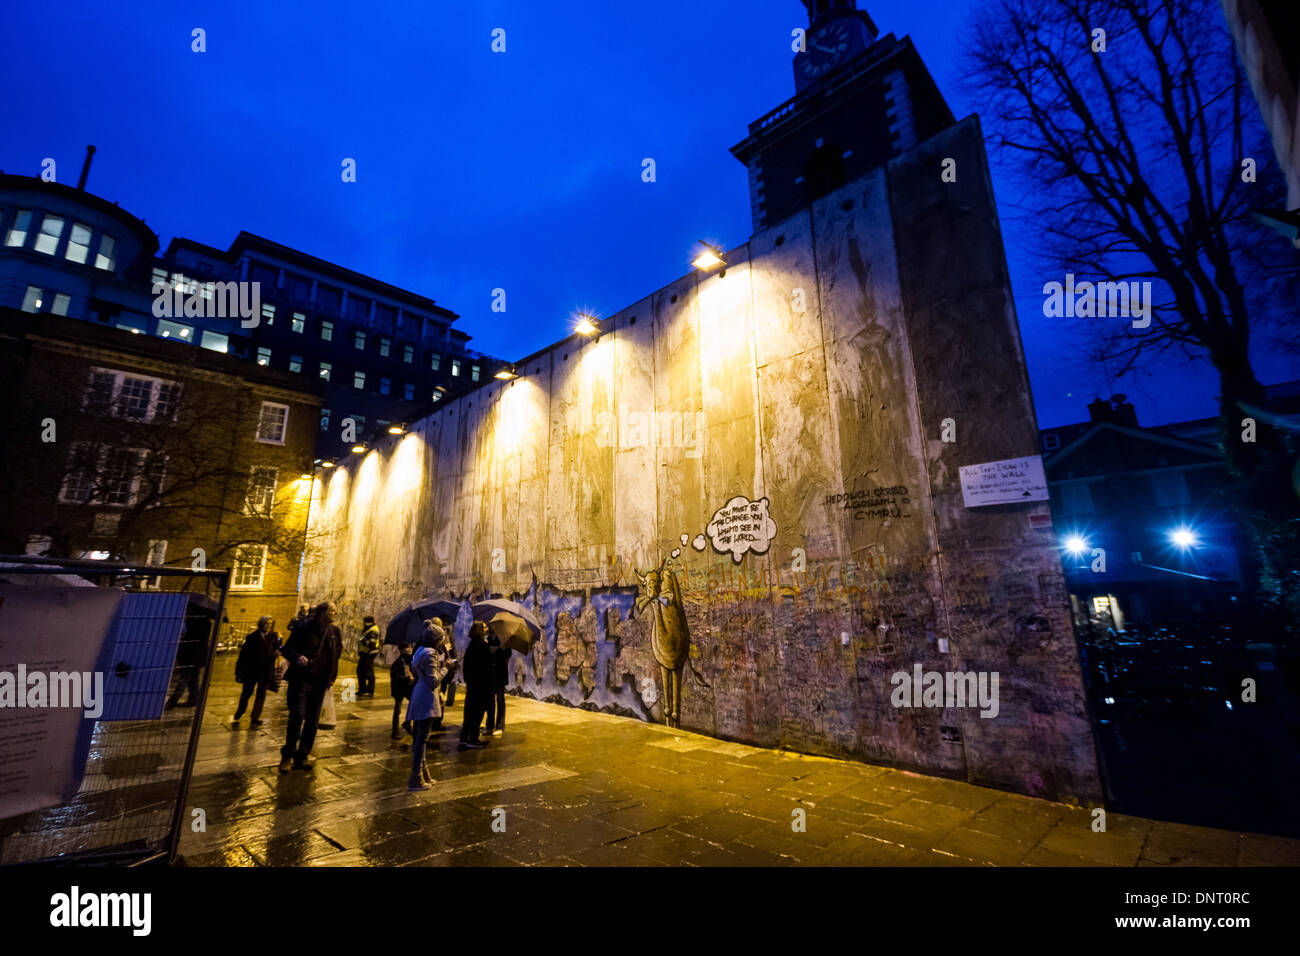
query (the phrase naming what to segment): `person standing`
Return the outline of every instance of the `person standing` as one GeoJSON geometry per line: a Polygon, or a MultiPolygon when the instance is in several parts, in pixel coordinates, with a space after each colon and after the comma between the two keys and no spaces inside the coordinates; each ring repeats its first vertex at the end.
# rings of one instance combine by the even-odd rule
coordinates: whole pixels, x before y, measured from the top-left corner
{"type": "Polygon", "coordinates": [[[363,631],[358,642],[358,661],[357,666],[358,696],[374,697],[375,687],[374,663],[380,652],[381,636],[373,616],[367,615],[363,621],[363,631]]]}
{"type": "Polygon", "coordinates": [[[280,635],[274,629],[274,619],[268,616],[259,617],[257,628],[246,636],[236,663],[235,675],[237,682],[242,684],[241,697],[233,719],[235,723],[241,719],[251,697],[256,693],[250,718],[250,726],[256,727],[262,723],[261,716],[267,692],[274,678],[274,667],[282,643],[280,635]]]}
{"type": "Polygon", "coordinates": [[[479,740],[480,725],[484,717],[491,688],[491,650],[487,642],[489,630],[486,624],[476,621],[470,629],[469,640],[462,665],[466,686],[463,723],[460,734],[460,747],[465,748],[483,748],[486,744],[479,740]]]}
{"type": "Polygon", "coordinates": [[[506,689],[509,679],[509,664],[512,652],[510,648],[503,645],[495,633],[489,637],[488,643],[492,654],[490,663],[491,683],[487,704],[486,731],[488,735],[496,737],[502,736],[504,730],[506,689]]]}
{"type": "MultiPolygon", "coordinates": [[[[411,668],[413,657],[411,644],[402,644],[400,648],[400,654],[390,667],[390,689],[394,701],[391,738],[400,741],[399,720],[401,716],[403,702],[410,698],[414,678],[411,668]]],[[[400,727],[413,735],[410,721],[403,721],[400,727]]]]}
{"type": "Polygon", "coordinates": [[[286,742],[281,751],[280,773],[287,773],[291,768],[308,769],[315,764],[310,756],[325,696],[336,679],[341,647],[341,636],[335,621],[337,610],[333,602],[324,602],[316,607],[314,614],[305,622],[295,626],[284,648],[284,653],[291,665],[287,675],[289,715],[286,742]]]}
{"type": "Polygon", "coordinates": [[[454,635],[454,623],[445,617],[441,617],[437,619],[446,636],[446,654],[452,662],[441,684],[440,690],[445,696],[445,708],[454,707],[457,686],[456,677],[459,667],[455,660],[456,653],[454,635]]]}
{"type": "Polygon", "coordinates": [[[413,726],[412,767],[407,790],[413,792],[427,790],[432,781],[425,759],[426,745],[434,720],[442,715],[441,704],[438,692],[440,682],[445,675],[448,665],[445,653],[445,634],[435,621],[429,621],[422,645],[415,653],[412,664],[414,681],[407,713],[407,721],[413,726]]]}

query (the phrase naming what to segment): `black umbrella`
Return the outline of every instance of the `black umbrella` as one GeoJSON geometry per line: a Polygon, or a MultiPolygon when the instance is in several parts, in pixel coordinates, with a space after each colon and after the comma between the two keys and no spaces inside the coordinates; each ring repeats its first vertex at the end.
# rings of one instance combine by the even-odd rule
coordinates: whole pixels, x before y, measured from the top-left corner
{"type": "Polygon", "coordinates": [[[527,654],[541,635],[541,626],[532,612],[519,603],[501,599],[490,599],[473,604],[471,608],[475,621],[485,623],[498,637],[505,647],[527,654]]]}
{"type": "Polygon", "coordinates": [[[455,620],[461,608],[460,604],[444,600],[427,600],[411,604],[392,618],[386,629],[385,644],[392,645],[410,644],[418,646],[421,642],[426,629],[425,622],[432,618],[439,617],[455,620]]]}

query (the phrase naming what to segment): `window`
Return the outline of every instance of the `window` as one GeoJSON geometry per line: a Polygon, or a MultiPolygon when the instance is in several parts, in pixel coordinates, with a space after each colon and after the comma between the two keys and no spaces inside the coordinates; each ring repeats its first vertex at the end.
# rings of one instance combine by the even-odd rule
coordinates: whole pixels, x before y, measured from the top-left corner
{"type": "Polygon", "coordinates": [[[291,324],[292,332],[302,334],[305,330],[305,315],[299,311],[292,314],[291,324]]]}
{"type": "Polygon", "coordinates": [[[152,271],[152,284],[156,286],[160,284],[166,286],[168,283],[168,273],[165,269],[154,267],[152,271]]]}
{"type": "Polygon", "coordinates": [[[430,369],[437,372],[440,368],[440,364],[441,354],[436,352],[431,353],[430,362],[430,369]]]}
{"type": "Polygon", "coordinates": [[[321,415],[320,430],[325,431],[329,429],[330,424],[331,410],[328,408],[322,408],[321,415]]]}
{"type": "Polygon", "coordinates": [[[359,329],[354,331],[354,348],[360,350],[364,350],[365,346],[366,335],[365,331],[359,329]]]}
{"type": "Polygon", "coordinates": [[[407,344],[402,346],[403,352],[403,362],[410,364],[413,362],[414,352],[414,346],[407,344]]]}
{"type": "Polygon", "coordinates": [[[480,376],[480,366],[476,364],[471,366],[471,380],[477,382],[480,376]]]}
{"type": "Polygon", "coordinates": [[[265,567],[267,550],[265,545],[244,545],[235,550],[232,565],[231,589],[254,590],[261,588],[265,567]]]}
{"type": "Polygon", "coordinates": [[[458,377],[460,374],[461,363],[459,359],[453,359],[451,365],[451,373],[453,377],[458,377]]]}
{"type": "Polygon", "coordinates": [[[391,383],[390,379],[385,377],[380,379],[380,394],[385,395],[390,395],[391,383]]]}
{"type": "Polygon", "coordinates": [[[263,303],[261,307],[261,314],[262,322],[268,326],[273,326],[276,310],[276,306],[272,303],[263,303]]]}
{"type": "Polygon", "coordinates": [[[354,371],[354,388],[360,390],[364,390],[366,373],[361,370],[354,371]]]}
{"type": "Polygon", "coordinates": [[[228,352],[229,348],[228,336],[224,334],[204,330],[202,333],[200,345],[204,348],[223,353],[228,352]]]}
{"type": "Polygon", "coordinates": [[[259,347],[257,351],[257,364],[265,367],[270,365],[271,359],[271,349],[264,347],[259,347]]]}
{"type": "Polygon", "coordinates": [[[289,408],[287,405],[262,401],[256,436],[256,441],[282,445],[285,441],[289,408]]]}
{"type": "MultiPolygon", "coordinates": [[[[165,459],[143,449],[101,446],[82,442],[74,445],[69,461],[69,467],[60,494],[60,500],[66,503],[93,503],[118,506],[136,506],[143,498],[154,496],[161,485],[165,459]]],[[[114,533],[121,516],[96,515],[92,526],[97,533],[114,533]]]]}
{"type": "Polygon", "coordinates": [[[27,286],[26,292],[22,308],[23,311],[34,313],[39,311],[42,305],[43,290],[34,286],[27,286]]]}
{"type": "Polygon", "coordinates": [[[365,416],[359,415],[355,413],[351,416],[354,422],[358,434],[363,431],[367,420],[365,416]]]}
{"type": "Polygon", "coordinates": [[[120,528],[122,512],[99,512],[94,515],[92,525],[92,535],[115,535],[120,528]]]}
{"type": "Polygon", "coordinates": [[[74,222],[64,256],[67,260],[81,264],[85,263],[89,257],[89,246],[92,234],[90,227],[83,224],[74,222]]]}
{"type": "Polygon", "coordinates": [[[19,209],[16,213],[14,221],[7,235],[6,246],[15,247],[21,247],[25,244],[32,214],[30,210],[19,209]]]}
{"type": "Polygon", "coordinates": [[[68,469],[60,493],[60,501],[67,503],[87,503],[95,489],[95,479],[98,463],[96,449],[88,443],[74,443],[70,457],[68,469]]]}
{"type": "Polygon", "coordinates": [[[194,327],[165,319],[159,319],[157,326],[157,333],[160,337],[171,338],[193,344],[194,327]]]}
{"type": "Polygon", "coordinates": [[[382,336],[379,339],[379,353],[381,357],[387,357],[390,355],[391,345],[391,341],[388,337],[382,336]]]}
{"type": "Polygon", "coordinates": [[[264,517],[271,517],[274,501],[278,472],[275,467],[254,466],[250,472],[250,477],[244,504],[244,514],[249,516],[264,517]]]}
{"type": "Polygon", "coordinates": [[[62,235],[65,222],[63,218],[47,213],[43,219],[40,231],[36,238],[35,247],[37,251],[50,255],[54,255],[62,235]]]}
{"type": "Polygon", "coordinates": [[[301,373],[303,365],[303,357],[299,355],[291,355],[289,363],[289,372],[301,373]]]}
{"type": "Polygon", "coordinates": [[[444,395],[436,389],[431,392],[431,401],[436,403],[440,401],[444,395]]]}
{"type": "MultiPolygon", "coordinates": [[[[115,267],[115,238],[104,234],[101,238],[99,249],[96,255],[95,267],[103,270],[112,271],[115,267]]],[[[162,542],[165,550],[166,541],[162,542]]]]}
{"type": "Polygon", "coordinates": [[[1050,433],[1043,436],[1043,444],[1044,450],[1057,450],[1060,446],[1060,436],[1054,433],[1050,433]]]}
{"type": "Polygon", "coordinates": [[[92,368],[89,382],[83,407],[102,410],[113,417],[145,423],[169,419],[174,413],[179,403],[181,386],[177,382],[139,375],[119,370],[92,368]]]}
{"type": "Polygon", "coordinates": [[[410,383],[405,383],[403,391],[403,396],[406,401],[414,401],[414,385],[410,383]]]}
{"type": "Polygon", "coordinates": [[[322,361],[320,364],[319,377],[327,382],[331,380],[332,364],[327,362],[322,361]]]}
{"type": "Polygon", "coordinates": [[[67,316],[70,302],[70,298],[67,294],[57,293],[54,298],[51,308],[51,312],[58,315],[67,316]]]}
{"type": "Polygon", "coordinates": [[[140,453],[137,449],[123,448],[108,448],[104,456],[103,467],[103,492],[101,496],[103,503],[113,505],[129,505],[132,501],[134,485],[137,479],[140,462],[140,453]]]}
{"type": "Polygon", "coordinates": [[[334,325],[333,321],[329,320],[322,320],[321,325],[321,339],[324,341],[332,341],[334,325]]]}

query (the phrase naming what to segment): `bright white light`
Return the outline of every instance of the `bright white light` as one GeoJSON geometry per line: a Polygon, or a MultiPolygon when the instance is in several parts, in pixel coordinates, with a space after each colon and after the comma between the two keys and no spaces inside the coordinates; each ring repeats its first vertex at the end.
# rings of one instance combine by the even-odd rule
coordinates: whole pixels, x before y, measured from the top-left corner
{"type": "Polygon", "coordinates": [[[710,269],[725,261],[721,258],[710,249],[707,248],[699,254],[692,264],[695,267],[704,270],[710,269]]]}
{"type": "Polygon", "coordinates": [[[592,321],[590,317],[583,314],[579,314],[580,320],[576,326],[574,331],[579,334],[586,336],[590,336],[599,332],[599,327],[592,321]]]}
{"type": "Polygon", "coordinates": [[[1078,535],[1070,535],[1064,541],[1064,545],[1067,551],[1075,555],[1083,553],[1087,548],[1087,543],[1085,539],[1078,535]]]}
{"type": "Polygon", "coordinates": [[[1180,528],[1170,533],[1171,541],[1177,546],[1184,549],[1188,549],[1197,545],[1198,541],[1196,536],[1190,529],[1184,528],[1180,528]]]}

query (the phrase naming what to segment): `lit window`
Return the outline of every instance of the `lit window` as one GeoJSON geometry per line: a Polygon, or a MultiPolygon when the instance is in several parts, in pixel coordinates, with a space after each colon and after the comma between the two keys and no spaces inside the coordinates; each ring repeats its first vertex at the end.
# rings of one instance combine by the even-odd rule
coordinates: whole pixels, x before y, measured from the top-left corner
{"type": "Polygon", "coordinates": [[[471,381],[478,381],[480,376],[480,366],[476,364],[471,366],[471,381]]]}
{"type": "Polygon", "coordinates": [[[59,293],[54,296],[51,308],[51,312],[55,314],[65,316],[67,315],[70,302],[70,298],[67,294],[59,293]]]}
{"type": "Polygon", "coordinates": [[[27,286],[26,292],[23,303],[22,310],[26,312],[37,312],[41,309],[43,292],[40,288],[33,286],[27,286]]]}
{"type": "Polygon", "coordinates": [[[408,364],[413,362],[414,352],[414,347],[408,344],[403,346],[403,361],[408,364]]]}
{"type": "Polygon", "coordinates": [[[305,329],[305,314],[298,312],[294,312],[291,321],[291,328],[294,333],[303,333],[305,329]]]}
{"type": "Polygon", "coordinates": [[[168,274],[167,270],[156,267],[152,269],[152,282],[155,286],[160,284],[164,286],[168,285],[168,274]]]}
{"type": "Polygon", "coordinates": [[[271,349],[264,347],[259,347],[257,351],[257,363],[261,366],[269,366],[271,359],[271,349]]]}
{"type": "Polygon", "coordinates": [[[276,310],[276,306],[271,303],[263,303],[261,307],[262,321],[268,326],[273,326],[276,310]]]}
{"type": "Polygon", "coordinates": [[[390,394],[391,382],[389,378],[380,378],[380,392],[382,395],[386,395],[390,394]]]}
{"type": "Polygon", "coordinates": [[[381,357],[387,357],[390,355],[391,341],[388,337],[381,336],[379,339],[379,353],[381,357]]]}
{"type": "Polygon", "coordinates": [[[440,353],[435,352],[431,354],[430,363],[430,369],[437,372],[440,368],[440,361],[441,357],[440,353]]]}
{"type": "Polygon", "coordinates": [[[249,516],[264,517],[271,517],[274,501],[278,472],[277,468],[254,466],[250,472],[250,478],[244,502],[244,514],[249,516]]]}
{"type": "Polygon", "coordinates": [[[431,401],[436,403],[442,399],[443,395],[441,392],[435,389],[431,394],[431,401]]]}
{"type": "Polygon", "coordinates": [[[321,361],[320,366],[319,377],[325,381],[329,381],[331,377],[332,367],[331,363],[321,361]]]}
{"type": "MultiPolygon", "coordinates": [[[[104,234],[101,239],[95,262],[95,268],[111,271],[115,268],[115,238],[104,234]]],[[[164,547],[167,542],[163,541],[164,547]]]]}
{"type": "Polygon", "coordinates": [[[191,326],[160,318],[157,325],[157,334],[161,337],[174,339],[188,343],[192,343],[194,330],[191,326]]]}
{"type": "Polygon", "coordinates": [[[360,370],[354,371],[354,388],[362,391],[365,387],[365,372],[360,370]]]}
{"type": "Polygon", "coordinates": [[[229,345],[228,336],[224,334],[204,330],[202,333],[200,345],[204,348],[223,353],[228,352],[229,345]]]}
{"type": "Polygon", "coordinates": [[[22,247],[25,243],[32,213],[28,210],[19,209],[16,214],[14,221],[7,235],[6,245],[12,247],[22,247]]]}
{"type": "Polygon", "coordinates": [[[354,335],[354,347],[359,350],[364,350],[365,346],[366,333],[362,330],[355,330],[354,335]]]}
{"type": "Polygon", "coordinates": [[[331,410],[328,408],[322,408],[321,415],[320,430],[324,431],[328,430],[330,423],[331,410]]]}
{"type": "Polygon", "coordinates": [[[233,560],[230,589],[255,590],[261,588],[265,567],[267,550],[265,545],[246,545],[236,549],[233,560]]]}
{"type": "Polygon", "coordinates": [[[324,341],[332,341],[334,325],[333,321],[329,320],[322,320],[321,327],[321,339],[324,341]]]}
{"type": "Polygon", "coordinates": [[[404,386],[403,395],[404,399],[408,401],[414,401],[414,385],[410,383],[406,383],[404,386]]]}
{"type": "Polygon", "coordinates": [[[65,259],[83,265],[89,257],[89,246],[92,234],[90,227],[83,224],[74,222],[71,231],[65,253],[65,259]]]}
{"type": "Polygon", "coordinates": [[[451,365],[451,373],[453,377],[458,377],[460,373],[461,364],[459,359],[453,359],[451,365]]]}
{"type": "Polygon", "coordinates": [[[256,441],[275,444],[285,444],[289,406],[281,404],[268,402],[262,402],[256,436],[256,441]]]}
{"type": "Polygon", "coordinates": [[[36,238],[35,249],[45,254],[54,255],[62,235],[65,221],[60,217],[47,213],[44,217],[39,233],[36,238]]]}
{"type": "Polygon", "coordinates": [[[303,365],[303,358],[299,355],[291,355],[289,363],[289,372],[301,373],[303,365]]]}

